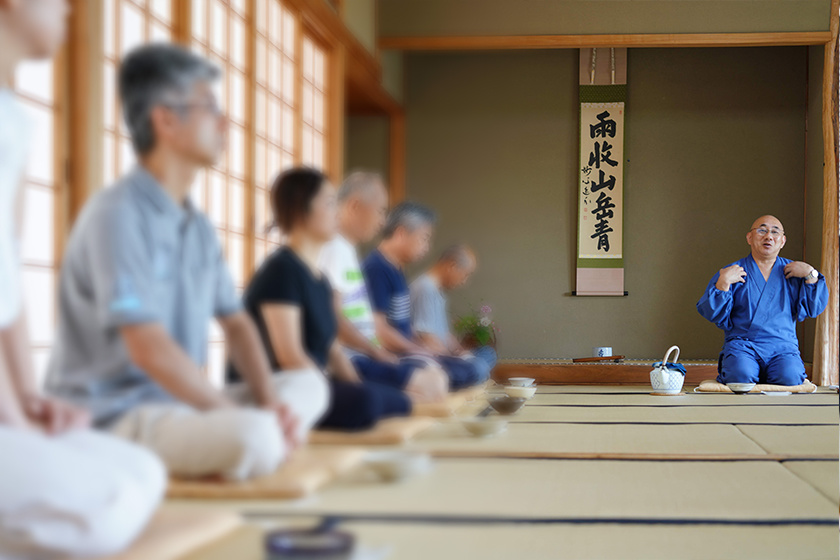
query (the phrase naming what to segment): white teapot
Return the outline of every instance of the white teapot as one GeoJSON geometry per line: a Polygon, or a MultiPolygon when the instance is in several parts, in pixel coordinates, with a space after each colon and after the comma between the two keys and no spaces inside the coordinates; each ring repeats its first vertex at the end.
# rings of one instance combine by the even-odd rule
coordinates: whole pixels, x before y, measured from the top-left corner
{"type": "Polygon", "coordinates": [[[681,392],[685,378],[685,369],[682,365],[677,363],[680,350],[676,345],[669,348],[664,357],[662,362],[652,364],[654,368],[650,373],[650,380],[654,392],[660,393],[675,394],[681,392]],[[675,351],[676,352],[671,363],[668,359],[670,354],[675,351]]]}

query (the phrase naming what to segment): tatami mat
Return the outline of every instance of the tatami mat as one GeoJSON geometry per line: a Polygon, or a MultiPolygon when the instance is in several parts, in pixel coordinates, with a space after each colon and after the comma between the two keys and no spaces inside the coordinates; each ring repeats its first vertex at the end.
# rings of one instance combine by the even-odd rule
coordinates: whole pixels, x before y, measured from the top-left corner
{"type": "Polygon", "coordinates": [[[771,396],[760,394],[741,395],[712,393],[688,393],[676,396],[655,396],[647,393],[605,394],[586,395],[571,393],[553,393],[540,386],[535,397],[528,403],[534,405],[566,405],[602,407],[609,406],[652,406],[656,407],[675,406],[708,406],[712,407],[733,406],[811,406],[817,405],[838,407],[840,399],[837,393],[794,394],[785,396],[771,396]]]}
{"type": "Polygon", "coordinates": [[[740,454],[765,455],[763,449],[731,425],[646,425],[532,424],[510,424],[504,433],[488,438],[477,438],[472,436],[456,421],[443,423],[419,437],[409,446],[432,451],[460,451],[492,455],[509,453],[524,454],[605,453],[646,453],[714,455],[719,454],[740,454]]]}
{"type": "Polygon", "coordinates": [[[837,520],[837,506],[822,494],[778,463],[760,462],[705,463],[697,462],[591,461],[563,461],[508,459],[438,459],[433,472],[398,484],[362,483],[354,480],[338,482],[307,500],[293,503],[254,502],[242,505],[246,511],[261,511],[351,514],[443,515],[518,518],[581,518],[759,520],[837,520]]]}
{"type": "MultiPolygon", "coordinates": [[[[714,527],[698,525],[669,527],[638,525],[503,525],[483,526],[450,524],[443,525],[375,523],[342,523],[338,529],[353,533],[357,539],[358,547],[364,551],[386,553],[388,560],[461,560],[465,559],[504,560],[519,558],[531,560],[547,560],[561,558],[580,560],[741,560],[747,558],[760,558],[764,560],[836,560],[838,553],[837,530],[832,527],[714,527]]],[[[181,560],[263,560],[262,544],[263,532],[258,526],[249,526],[199,553],[186,556],[181,560]]]]}
{"type": "Polygon", "coordinates": [[[817,489],[833,502],[840,504],[840,491],[838,488],[838,461],[788,461],[782,464],[789,470],[817,489]]]}
{"type": "Polygon", "coordinates": [[[827,455],[838,456],[838,437],[840,433],[839,425],[829,426],[779,426],[737,425],[738,429],[769,453],[789,454],[802,456],[817,455],[827,455]]]}
{"type": "Polygon", "coordinates": [[[712,424],[729,423],[789,425],[800,424],[817,424],[838,425],[838,407],[773,406],[765,407],[717,407],[713,408],[702,406],[660,407],[586,407],[540,406],[530,405],[526,403],[525,407],[510,419],[514,422],[538,422],[621,423],[695,423],[712,424]]]}
{"type": "MultiPolygon", "coordinates": [[[[539,387],[539,393],[552,394],[614,394],[618,395],[631,393],[634,394],[650,394],[652,390],[651,385],[605,385],[601,384],[595,385],[555,385],[541,384],[539,387]]],[[[837,391],[826,387],[818,387],[816,394],[829,394],[838,395],[837,391]]],[[[683,391],[688,392],[692,392],[697,385],[685,385],[683,391]]],[[[501,386],[497,384],[489,389],[497,389],[501,386]]]]}

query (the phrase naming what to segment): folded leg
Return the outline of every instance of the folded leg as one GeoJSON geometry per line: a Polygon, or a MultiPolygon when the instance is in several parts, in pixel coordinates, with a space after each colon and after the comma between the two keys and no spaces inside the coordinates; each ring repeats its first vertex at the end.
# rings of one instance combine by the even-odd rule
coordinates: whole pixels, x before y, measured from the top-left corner
{"type": "Polygon", "coordinates": [[[85,430],[54,437],[0,427],[0,447],[3,451],[3,458],[0,462],[0,559],[42,559],[110,555],[125,549],[141,532],[160,501],[165,487],[165,472],[159,460],[146,450],[110,436],[85,430]]]}
{"type": "MultiPolygon", "coordinates": [[[[299,429],[298,438],[302,441],[306,441],[309,432],[318,422],[326,412],[330,398],[330,391],[328,383],[325,377],[319,370],[291,370],[278,372],[273,375],[274,390],[279,402],[284,403],[292,411],[299,421],[299,429]]],[[[249,386],[241,381],[229,385],[225,391],[232,399],[241,404],[256,405],[255,400],[249,386]]]]}
{"type": "Polygon", "coordinates": [[[490,378],[492,371],[496,364],[497,360],[497,356],[496,351],[491,347],[485,346],[476,349],[472,351],[473,356],[470,359],[474,364],[478,372],[481,382],[486,381],[490,378]]]}
{"type": "Polygon", "coordinates": [[[476,361],[464,359],[458,357],[440,356],[435,358],[449,377],[450,385],[450,390],[456,390],[468,387],[484,382],[487,378],[483,376],[487,373],[482,367],[476,365],[476,361]]]}
{"type": "Polygon", "coordinates": [[[393,387],[399,389],[405,389],[414,371],[422,366],[416,363],[408,361],[402,361],[397,364],[376,361],[367,356],[359,355],[351,357],[351,361],[356,368],[361,378],[366,381],[377,383],[393,387]]]}
{"type": "Polygon", "coordinates": [[[750,350],[735,349],[727,348],[722,354],[719,366],[719,374],[717,380],[721,384],[732,383],[758,383],[761,366],[754,351],[750,350]]]}
{"type": "Polygon", "coordinates": [[[353,430],[368,429],[381,419],[394,416],[405,416],[411,413],[411,403],[406,395],[401,391],[395,388],[370,382],[358,383],[349,383],[330,379],[332,398],[329,409],[319,425],[323,427],[353,430]]]}
{"type": "Polygon", "coordinates": [[[275,414],[255,408],[232,408],[199,411],[180,404],[142,405],[126,414],[113,428],[113,433],[149,448],[161,458],[171,474],[182,477],[220,476],[233,480],[241,480],[273,473],[287,455],[287,448],[275,414]]]}
{"type": "Polygon", "coordinates": [[[787,386],[794,386],[802,384],[806,378],[805,367],[803,361],[798,353],[789,353],[775,356],[768,363],[766,367],[766,383],[771,384],[787,386]]]}
{"type": "Polygon", "coordinates": [[[448,392],[449,381],[445,372],[434,362],[426,362],[414,359],[404,358],[397,364],[393,364],[375,361],[366,356],[354,356],[352,361],[362,379],[366,382],[370,382],[391,387],[405,391],[414,402],[418,403],[442,401],[448,392]]]}

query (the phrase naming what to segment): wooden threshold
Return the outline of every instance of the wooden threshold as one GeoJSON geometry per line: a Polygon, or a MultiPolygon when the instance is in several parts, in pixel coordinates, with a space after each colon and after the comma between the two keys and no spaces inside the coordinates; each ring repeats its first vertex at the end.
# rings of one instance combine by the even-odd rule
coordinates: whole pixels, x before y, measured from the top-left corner
{"type": "Polygon", "coordinates": [[[824,45],[831,40],[831,31],[807,32],[735,33],[663,34],[603,34],[581,35],[518,35],[496,36],[387,36],[379,38],[379,46],[383,49],[408,50],[468,50],[569,48],[640,47],[719,47],[824,45]]]}
{"type": "MultiPolygon", "coordinates": [[[[537,383],[546,384],[589,385],[645,385],[650,383],[651,365],[621,364],[610,363],[606,364],[572,363],[536,364],[501,363],[495,367],[493,375],[494,380],[502,382],[511,377],[530,377],[535,379],[537,383]]],[[[687,370],[685,382],[688,385],[697,385],[704,380],[715,379],[718,374],[716,364],[700,365],[684,364],[687,370]]],[[[811,366],[806,364],[806,373],[810,376],[811,366]]]]}

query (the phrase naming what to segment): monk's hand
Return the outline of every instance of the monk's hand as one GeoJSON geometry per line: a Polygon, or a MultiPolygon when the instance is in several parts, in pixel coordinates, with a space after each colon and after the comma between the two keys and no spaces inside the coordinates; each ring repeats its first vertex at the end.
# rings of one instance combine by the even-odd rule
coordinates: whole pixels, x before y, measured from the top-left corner
{"type": "Polygon", "coordinates": [[[786,279],[795,278],[807,278],[815,268],[805,262],[795,261],[786,265],[784,270],[786,279]]]}
{"type": "Polygon", "coordinates": [[[720,270],[719,278],[715,286],[722,291],[728,291],[731,285],[735,283],[741,283],[745,282],[746,272],[744,268],[736,264],[720,270]]]}

